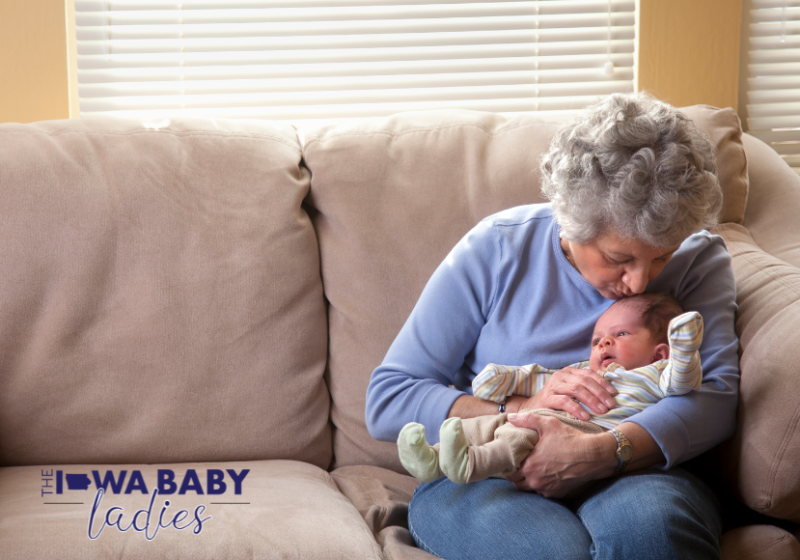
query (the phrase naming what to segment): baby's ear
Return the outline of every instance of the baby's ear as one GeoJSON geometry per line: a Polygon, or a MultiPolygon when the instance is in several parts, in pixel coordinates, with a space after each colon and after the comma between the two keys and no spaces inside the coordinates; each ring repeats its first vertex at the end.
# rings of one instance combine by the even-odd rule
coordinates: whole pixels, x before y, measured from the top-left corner
{"type": "Polygon", "coordinates": [[[669,358],[670,352],[669,345],[665,343],[659,343],[654,349],[653,357],[654,355],[653,361],[665,360],[669,358]]]}

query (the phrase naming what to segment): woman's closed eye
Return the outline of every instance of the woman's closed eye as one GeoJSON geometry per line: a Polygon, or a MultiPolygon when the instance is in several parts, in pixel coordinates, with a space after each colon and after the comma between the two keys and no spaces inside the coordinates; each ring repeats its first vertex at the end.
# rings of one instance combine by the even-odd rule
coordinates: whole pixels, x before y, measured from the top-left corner
{"type": "Polygon", "coordinates": [[[616,266],[620,266],[628,263],[632,259],[618,260],[613,258],[607,255],[603,255],[609,264],[616,266]]]}

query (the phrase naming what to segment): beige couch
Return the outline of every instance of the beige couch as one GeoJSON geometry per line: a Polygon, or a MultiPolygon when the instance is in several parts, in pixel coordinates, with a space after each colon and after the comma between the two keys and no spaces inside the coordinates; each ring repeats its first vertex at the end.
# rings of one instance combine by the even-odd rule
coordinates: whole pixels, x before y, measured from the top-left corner
{"type": "MultiPolygon", "coordinates": [[[[540,201],[538,160],[557,124],[528,115],[511,119],[492,114],[456,111],[412,114],[328,127],[294,127],[273,122],[176,119],[150,122],[79,120],[0,126],[0,558],[145,558],[230,559],[251,558],[406,559],[431,557],[415,548],[405,527],[406,506],[416,483],[399,466],[394,445],[371,440],[364,423],[365,387],[434,268],[464,233],[486,215],[510,206],[540,201]]],[[[695,462],[713,484],[717,483],[728,511],[746,504],[722,539],[724,558],[800,558],[800,544],[788,531],[800,518],[800,392],[796,388],[800,300],[800,179],[764,143],[742,134],[734,112],[699,106],[685,109],[718,145],[725,204],[721,229],[733,256],[739,290],[742,379],[738,430],[734,439],[695,462]]]]}

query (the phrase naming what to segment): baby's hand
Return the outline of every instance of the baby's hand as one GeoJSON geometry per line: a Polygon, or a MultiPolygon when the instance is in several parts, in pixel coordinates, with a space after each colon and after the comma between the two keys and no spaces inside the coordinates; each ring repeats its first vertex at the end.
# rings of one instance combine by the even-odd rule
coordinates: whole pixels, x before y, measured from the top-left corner
{"type": "Polygon", "coordinates": [[[562,410],[570,413],[580,420],[589,420],[590,415],[581,405],[581,403],[597,414],[604,414],[617,406],[614,400],[617,392],[610,382],[603,378],[602,373],[596,373],[590,370],[566,367],[553,374],[540,391],[520,404],[514,411],[523,409],[540,408],[547,408],[555,410],[562,410]]]}

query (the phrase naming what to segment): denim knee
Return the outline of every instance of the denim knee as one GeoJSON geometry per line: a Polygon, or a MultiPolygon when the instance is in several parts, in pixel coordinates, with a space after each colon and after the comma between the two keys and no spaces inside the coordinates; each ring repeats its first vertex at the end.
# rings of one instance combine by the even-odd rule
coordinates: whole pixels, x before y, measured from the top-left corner
{"type": "Polygon", "coordinates": [[[420,548],[434,555],[450,560],[489,560],[542,559],[589,560],[591,540],[577,516],[560,502],[543,498],[535,494],[518,491],[510,482],[500,479],[491,479],[469,484],[457,484],[443,478],[428,484],[421,484],[415,492],[409,507],[408,525],[412,537],[420,548]]]}
{"type": "Polygon", "coordinates": [[[679,469],[666,472],[657,470],[641,471],[603,483],[589,493],[577,509],[577,513],[592,538],[592,556],[594,560],[627,558],[648,559],[689,558],[693,559],[720,558],[719,541],[721,530],[721,517],[717,501],[709,489],[691,475],[679,469]]]}

